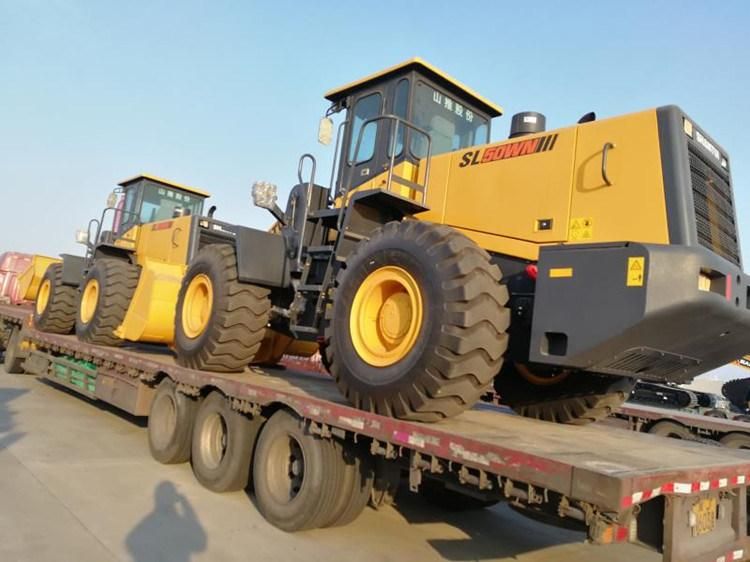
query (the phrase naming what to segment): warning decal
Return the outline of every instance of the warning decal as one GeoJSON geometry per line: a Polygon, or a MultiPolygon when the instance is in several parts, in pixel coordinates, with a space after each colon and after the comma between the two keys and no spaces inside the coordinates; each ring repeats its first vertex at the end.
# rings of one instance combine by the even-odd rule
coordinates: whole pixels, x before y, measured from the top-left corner
{"type": "Polygon", "coordinates": [[[571,218],[569,230],[569,240],[571,241],[588,240],[593,238],[593,219],[589,217],[583,217],[581,218],[571,218]]]}
{"type": "Polygon", "coordinates": [[[628,257],[628,265],[626,281],[626,285],[630,287],[639,287],[644,285],[645,273],[645,257],[628,257]]]}

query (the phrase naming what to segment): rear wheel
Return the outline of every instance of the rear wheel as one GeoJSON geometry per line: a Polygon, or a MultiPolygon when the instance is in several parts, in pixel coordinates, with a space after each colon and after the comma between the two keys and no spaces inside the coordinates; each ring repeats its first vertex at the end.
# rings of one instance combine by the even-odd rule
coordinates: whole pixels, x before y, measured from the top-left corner
{"type": "Polygon", "coordinates": [[[33,317],[34,326],[40,330],[49,333],[68,334],[72,332],[75,325],[76,315],[76,302],[78,298],[77,288],[62,284],[62,264],[56,263],[48,267],[41,281],[34,306],[33,317]]]}
{"type": "Polygon", "coordinates": [[[369,502],[374,482],[374,472],[372,458],[368,451],[364,450],[353,443],[334,441],[333,443],[337,456],[343,460],[343,471],[342,482],[337,492],[337,500],[328,519],[322,526],[328,527],[343,526],[354,521],[361,513],[369,502]]]}
{"type": "Polygon", "coordinates": [[[11,330],[7,345],[4,352],[3,365],[6,372],[10,374],[20,374],[24,372],[23,367],[23,357],[19,356],[21,340],[21,328],[18,326],[14,326],[11,330]]]}
{"type": "Polygon", "coordinates": [[[720,443],[725,446],[730,448],[741,449],[750,449],[750,434],[744,433],[730,433],[720,438],[720,443]]]}
{"type": "Polygon", "coordinates": [[[199,402],[177,391],[176,384],[170,378],[166,378],[161,381],[153,398],[148,419],[148,438],[150,451],[154,459],[164,464],[173,464],[185,462],[190,459],[192,431],[199,402]]]}
{"type": "Polygon", "coordinates": [[[269,418],[259,437],[253,465],[253,482],[258,509],[270,523],[285,531],[296,531],[314,528],[329,523],[338,502],[342,481],[342,459],[331,442],[310,433],[303,420],[285,410],[279,410],[269,418]]]}
{"type": "Polygon", "coordinates": [[[259,417],[252,418],[231,409],[229,402],[220,392],[214,391],[204,399],[197,413],[192,436],[191,459],[194,474],[202,485],[215,492],[239,491],[248,485],[251,457],[261,422],[259,417]]]}
{"type": "Polygon", "coordinates": [[[693,436],[688,428],[678,423],[667,420],[663,420],[654,424],[648,431],[648,433],[665,437],[684,440],[691,440],[693,436]]]}
{"type": "Polygon", "coordinates": [[[634,379],[569,370],[558,370],[546,368],[532,368],[526,365],[507,363],[494,382],[496,392],[500,395],[500,402],[509,406],[522,416],[553,422],[571,424],[585,424],[607,417],[627,399],[635,383],[634,379]]]}
{"type": "Polygon", "coordinates": [[[79,301],[75,325],[78,338],[82,341],[94,344],[116,346],[123,341],[113,333],[124,321],[129,306],[138,283],[139,272],[137,267],[123,260],[105,258],[97,260],[85,278],[79,301]]]}
{"type": "Polygon", "coordinates": [[[258,286],[239,282],[237,276],[237,264],[234,248],[226,243],[205,246],[196,256],[184,277],[177,304],[175,323],[175,346],[178,363],[191,368],[219,372],[241,371],[254,360],[261,347],[269,319],[270,309],[269,290],[258,286]]]}
{"type": "Polygon", "coordinates": [[[374,232],[368,241],[359,244],[337,276],[331,318],[325,331],[325,364],[343,392],[356,407],[392,417],[420,421],[437,421],[457,414],[470,407],[478,400],[502,365],[502,357],[507,345],[508,311],[505,307],[508,291],[500,283],[501,273],[488,254],[469,239],[451,228],[418,221],[390,222],[374,232]]]}

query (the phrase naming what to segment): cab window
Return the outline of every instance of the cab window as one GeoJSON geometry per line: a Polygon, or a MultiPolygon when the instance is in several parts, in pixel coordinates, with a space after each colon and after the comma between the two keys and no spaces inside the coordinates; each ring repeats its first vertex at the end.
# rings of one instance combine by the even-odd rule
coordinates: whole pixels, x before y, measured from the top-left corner
{"type": "MultiPolygon", "coordinates": [[[[403,120],[407,120],[408,105],[409,83],[408,79],[401,79],[397,85],[395,91],[392,113],[403,120]]],[[[397,156],[401,155],[403,148],[405,127],[400,123],[396,135],[395,152],[397,156]]],[[[389,147],[388,156],[390,159],[391,153],[390,140],[392,136],[389,137],[389,147]]]]}
{"type": "MultiPolygon", "coordinates": [[[[412,120],[416,126],[428,132],[432,142],[432,154],[436,155],[488,142],[488,120],[454,97],[443,92],[422,81],[417,81],[414,93],[412,120]]],[[[415,157],[424,158],[427,154],[427,142],[423,135],[413,135],[410,150],[415,157]]]]}
{"type": "Polygon", "coordinates": [[[379,121],[369,123],[362,129],[364,122],[374,117],[378,116],[381,112],[382,98],[381,94],[376,92],[359,99],[354,106],[352,121],[352,134],[350,142],[349,155],[348,159],[350,163],[361,163],[369,160],[373,157],[375,150],[376,140],[379,121]],[[359,148],[358,154],[355,154],[360,136],[361,131],[361,142],[359,148]]]}
{"type": "Polygon", "coordinates": [[[140,223],[149,223],[184,215],[200,215],[202,211],[203,199],[197,195],[150,182],[146,182],[144,187],[140,215],[140,223]]]}

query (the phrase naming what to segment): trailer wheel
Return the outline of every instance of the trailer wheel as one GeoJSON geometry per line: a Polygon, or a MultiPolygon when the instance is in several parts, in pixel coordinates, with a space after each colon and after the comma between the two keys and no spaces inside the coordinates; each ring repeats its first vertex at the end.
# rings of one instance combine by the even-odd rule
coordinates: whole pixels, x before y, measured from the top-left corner
{"type": "Polygon", "coordinates": [[[62,284],[62,264],[56,263],[48,267],[40,283],[40,287],[34,304],[33,321],[35,327],[43,332],[62,334],[70,334],[75,326],[76,314],[77,288],[62,284]]]}
{"type": "Polygon", "coordinates": [[[240,490],[248,485],[251,458],[257,435],[262,421],[260,417],[251,418],[231,409],[229,402],[220,392],[214,391],[204,399],[198,410],[192,434],[191,461],[194,474],[203,486],[215,492],[224,492],[240,490]]]}
{"type": "Polygon", "coordinates": [[[720,439],[720,443],[725,446],[730,448],[741,449],[750,449],[750,434],[744,433],[736,432],[725,435],[720,439]]]}
{"type": "Polygon", "coordinates": [[[117,346],[123,341],[113,333],[121,325],[125,317],[138,283],[139,273],[138,267],[122,260],[107,258],[97,259],[83,281],[75,324],[76,334],[81,341],[100,345],[117,346]]]}
{"type": "Polygon", "coordinates": [[[244,370],[248,364],[252,363],[261,346],[269,319],[271,305],[268,289],[238,281],[235,249],[229,244],[214,244],[202,248],[191,264],[183,280],[177,303],[175,323],[175,346],[178,363],[186,367],[217,372],[238,372],[244,370]]]}
{"type": "Polygon", "coordinates": [[[354,521],[362,512],[369,502],[373,486],[374,478],[373,462],[370,453],[352,443],[334,441],[334,446],[336,453],[344,462],[342,482],[337,495],[337,501],[332,509],[327,521],[323,523],[322,527],[329,527],[344,526],[354,521]]]}
{"type": "Polygon", "coordinates": [[[596,374],[587,372],[566,370],[562,371],[539,368],[532,370],[527,365],[506,363],[494,382],[495,391],[500,395],[500,402],[510,407],[522,416],[553,422],[580,425],[603,419],[609,415],[626,400],[635,384],[635,380],[623,377],[596,374]]]}
{"type": "Polygon", "coordinates": [[[197,410],[199,405],[198,401],[178,391],[174,382],[168,377],[163,379],[159,385],[152,401],[148,421],[148,438],[150,451],[154,459],[163,464],[174,464],[186,462],[190,459],[191,449],[191,438],[197,410]]]}
{"type": "Polygon", "coordinates": [[[257,507],[266,520],[280,529],[291,532],[319,527],[327,522],[331,516],[341,492],[343,461],[331,442],[310,433],[302,419],[285,410],[279,410],[268,420],[259,437],[253,464],[253,478],[257,507]]]}
{"type": "Polygon", "coordinates": [[[24,372],[23,365],[24,358],[19,356],[21,340],[21,328],[18,326],[13,326],[8,341],[7,346],[4,352],[3,365],[7,374],[20,374],[24,372]]]}
{"type": "Polygon", "coordinates": [[[491,507],[499,503],[499,499],[483,499],[471,496],[452,489],[446,486],[444,482],[429,478],[425,478],[420,486],[420,493],[428,502],[445,510],[457,512],[462,511],[471,511],[483,509],[491,507]]]}
{"type": "Polygon", "coordinates": [[[395,418],[432,422],[456,415],[475,404],[500,369],[507,344],[508,310],[505,306],[508,297],[506,287],[500,284],[501,273],[488,254],[468,238],[449,227],[409,220],[389,223],[373,232],[369,240],[358,244],[337,276],[331,318],[325,330],[325,337],[329,342],[324,351],[329,369],[341,390],[356,407],[395,418]]]}
{"type": "Polygon", "coordinates": [[[687,427],[675,422],[667,420],[663,420],[656,423],[648,429],[648,433],[665,437],[686,440],[691,440],[693,436],[687,427]]]}

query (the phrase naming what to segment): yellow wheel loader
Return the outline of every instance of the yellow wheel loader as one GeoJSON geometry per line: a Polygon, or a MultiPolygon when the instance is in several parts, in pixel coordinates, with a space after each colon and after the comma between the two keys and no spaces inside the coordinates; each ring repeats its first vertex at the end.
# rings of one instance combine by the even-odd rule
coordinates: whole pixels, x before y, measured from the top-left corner
{"type": "Polygon", "coordinates": [[[35,305],[34,322],[42,330],[58,333],[75,332],[79,339],[89,343],[114,346],[126,341],[173,345],[175,341],[175,310],[179,311],[177,320],[188,335],[181,348],[180,361],[203,368],[224,371],[241,371],[252,361],[276,363],[289,346],[297,353],[309,355],[317,349],[316,344],[292,343],[292,337],[267,329],[266,289],[251,286],[253,271],[235,257],[235,248],[244,248],[247,243],[281,244],[281,237],[270,233],[246,234],[249,229],[215,220],[213,207],[203,216],[204,203],[209,194],[201,190],[145,174],[123,181],[111,195],[100,219],[91,221],[80,241],[87,244],[86,257],[64,255],[62,261],[49,266],[42,280],[35,305]],[[206,264],[221,275],[217,278],[199,274],[185,290],[188,302],[183,306],[180,294],[183,277],[189,265],[194,269],[206,264]],[[191,359],[189,349],[199,356],[210,355],[208,360],[191,359]],[[254,323],[249,320],[253,314],[257,319],[254,323]]]}
{"type": "MultiPolygon", "coordinates": [[[[603,417],[627,397],[636,379],[683,382],[743,355],[750,330],[748,277],[742,271],[728,154],[696,123],[676,105],[605,119],[587,113],[575,125],[548,131],[542,114],[527,111],[513,117],[509,139],[490,143],[490,122],[502,109],[421,59],[413,59],[325,94],[331,105],[321,125],[320,138],[333,137],[332,115],[341,113],[331,186],[316,185],[314,158],[302,156],[313,161],[310,177],[293,188],[285,211],[277,206],[275,186],[261,181],[253,186],[254,203],[271,211],[279,223],[279,244],[238,244],[223,264],[232,270],[232,257],[256,268],[250,285],[238,277],[225,291],[252,290],[256,300],[253,314],[237,315],[253,326],[263,316],[275,331],[321,345],[323,361],[348,399],[357,407],[405,419],[436,421],[467,409],[493,386],[503,401],[525,416],[566,423],[583,423],[603,417]]],[[[222,359],[212,346],[192,347],[199,331],[212,331],[212,343],[239,327],[213,311],[207,296],[195,331],[176,323],[176,352],[181,362],[206,369],[222,359]]],[[[205,263],[187,269],[177,316],[191,311],[192,289],[204,286],[205,263]]],[[[212,277],[213,302],[218,302],[219,275],[212,277]]]]}

